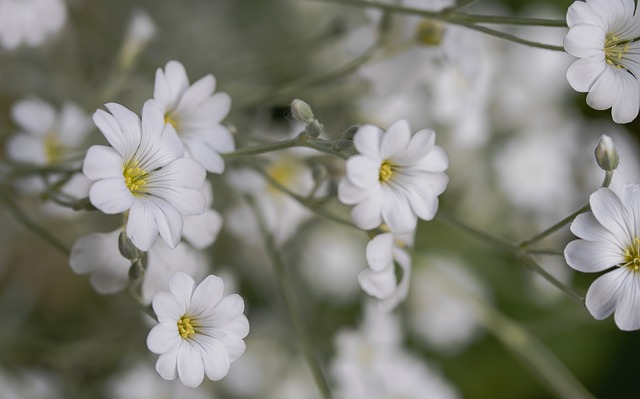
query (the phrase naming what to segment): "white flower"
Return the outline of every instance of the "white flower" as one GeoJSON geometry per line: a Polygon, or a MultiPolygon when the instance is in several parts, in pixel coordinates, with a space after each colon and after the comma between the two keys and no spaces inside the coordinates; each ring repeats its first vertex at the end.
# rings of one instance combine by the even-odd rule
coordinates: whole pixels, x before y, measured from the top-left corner
{"type": "Polygon", "coordinates": [[[415,230],[418,217],[424,220],[431,220],[435,215],[438,205],[437,196],[443,192],[448,182],[448,177],[444,172],[448,165],[447,155],[441,147],[435,145],[435,133],[428,129],[421,130],[412,135],[408,123],[403,119],[392,125],[386,133],[374,126],[366,125],[360,128],[354,137],[354,144],[360,155],[351,156],[346,163],[346,175],[339,184],[338,191],[340,201],[349,205],[356,205],[352,211],[353,222],[360,228],[367,230],[375,228],[385,222],[393,233],[407,233],[415,230]]]}
{"type": "Polygon", "coordinates": [[[166,65],[164,71],[159,67],[156,72],[153,103],[163,114],[166,122],[173,126],[186,147],[187,153],[202,164],[210,173],[222,173],[224,169],[224,161],[219,153],[234,151],[235,146],[232,135],[229,130],[220,123],[230,110],[231,101],[229,96],[222,92],[213,94],[216,85],[216,81],[213,75],[207,75],[200,79],[190,86],[187,74],[183,65],[177,61],[169,61],[166,65]]]}
{"type": "Polygon", "coordinates": [[[413,233],[405,240],[390,233],[385,233],[375,236],[366,246],[366,257],[370,268],[361,272],[357,279],[365,293],[380,299],[379,307],[384,311],[391,311],[407,297],[411,273],[411,257],[405,249],[407,245],[411,245],[413,240],[413,233]],[[396,274],[396,263],[400,266],[402,278],[399,282],[396,274]]]}
{"type": "Polygon", "coordinates": [[[118,104],[112,103],[106,105],[111,114],[99,109],[94,115],[94,121],[113,147],[96,145],[89,148],[84,161],[83,171],[88,178],[96,181],[92,186],[90,192],[91,203],[104,213],[113,214],[129,211],[126,232],[136,247],[146,252],[153,245],[159,233],[169,247],[174,248],[180,240],[183,226],[183,215],[202,214],[206,201],[199,191],[204,183],[206,172],[198,162],[183,157],[184,149],[172,126],[164,123],[164,116],[147,101],[143,108],[142,121],[137,115],[118,104]]]}
{"type": "Polygon", "coordinates": [[[239,295],[233,294],[223,298],[224,283],[218,276],[210,275],[197,286],[192,278],[185,273],[179,272],[172,276],[169,283],[170,292],[160,292],[153,298],[153,308],[160,322],[150,332],[147,339],[147,345],[152,352],[160,354],[155,367],[162,378],[172,380],[178,377],[186,386],[195,387],[200,386],[205,374],[212,380],[221,380],[228,372],[231,363],[239,358],[245,349],[244,337],[249,333],[249,323],[244,314],[244,302],[239,295]]]}
{"type": "Polygon", "coordinates": [[[19,101],[11,109],[11,117],[22,130],[11,137],[7,143],[7,156],[14,161],[39,165],[53,164],[65,161],[76,154],[91,128],[90,117],[74,103],[65,103],[59,113],[49,104],[36,98],[19,101]]]}
{"type": "Polygon", "coordinates": [[[609,188],[601,188],[590,196],[591,211],[578,216],[571,225],[571,231],[580,238],[569,243],[565,249],[565,259],[572,268],[584,272],[599,272],[612,269],[594,281],[588,290],[586,297],[586,307],[595,319],[602,320],[615,312],[614,319],[619,329],[628,331],[640,329],[640,184],[627,184],[623,186],[621,199],[609,188]]]}
{"type": "MultiPolygon", "coordinates": [[[[74,272],[80,274],[90,274],[90,283],[99,294],[111,294],[121,291],[127,287],[130,281],[128,273],[132,263],[122,256],[118,249],[118,237],[120,233],[120,229],[107,233],[92,233],[81,238],[74,243],[69,259],[69,264],[74,272]]],[[[153,297],[158,291],[168,289],[169,278],[176,272],[181,271],[198,278],[204,277],[209,266],[205,256],[186,243],[182,242],[177,245],[175,249],[171,249],[161,240],[157,240],[147,253],[147,264],[141,288],[142,299],[147,303],[151,303],[153,297]]]]}
{"type": "Polygon", "coordinates": [[[635,119],[640,109],[640,41],[640,18],[633,0],[587,0],[586,2],[576,1],[569,8],[567,15],[567,23],[570,29],[564,41],[565,51],[578,58],[568,69],[567,78],[571,86],[578,92],[588,92],[587,102],[593,109],[602,110],[611,108],[613,120],[618,123],[628,123],[635,119]]]}
{"type": "Polygon", "coordinates": [[[61,29],[66,21],[67,12],[64,0],[23,0],[19,1],[11,0],[0,0],[0,42],[6,49],[14,49],[23,44],[32,47],[42,44],[48,37],[61,29]]]}
{"type": "Polygon", "coordinates": [[[213,188],[211,183],[206,179],[201,191],[205,199],[205,209],[203,213],[198,215],[186,216],[184,220],[183,236],[194,248],[202,250],[211,245],[215,241],[222,226],[222,216],[215,210],[211,206],[213,202],[213,188]]]}

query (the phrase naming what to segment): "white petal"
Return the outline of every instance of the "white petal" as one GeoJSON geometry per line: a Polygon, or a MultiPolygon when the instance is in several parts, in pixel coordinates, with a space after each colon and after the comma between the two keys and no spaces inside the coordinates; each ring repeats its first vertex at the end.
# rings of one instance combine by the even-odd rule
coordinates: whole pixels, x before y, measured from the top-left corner
{"type": "Polygon", "coordinates": [[[6,144],[6,149],[7,157],[12,160],[17,162],[40,165],[44,165],[49,163],[45,152],[44,143],[41,138],[26,134],[17,134],[10,137],[6,144]]]}
{"type": "Polygon", "coordinates": [[[565,250],[565,258],[567,262],[573,269],[584,272],[599,272],[610,268],[624,262],[624,257],[622,251],[605,243],[582,240],[574,240],[568,244],[565,250]]]}
{"type": "Polygon", "coordinates": [[[177,272],[170,278],[169,283],[170,290],[180,304],[181,308],[183,305],[185,309],[188,309],[190,305],[192,295],[195,288],[195,281],[187,273],[181,272],[177,272]]]}
{"type": "Polygon", "coordinates": [[[444,172],[448,167],[449,160],[447,155],[443,148],[438,146],[434,146],[430,152],[423,158],[420,161],[415,167],[421,170],[432,172],[444,172]]]}
{"type": "Polygon", "coordinates": [[[129,141],[128,148],[135,148],[140,141],[141,135],[141,121],[137,114],[131,111],[122,105],[115,103],[108,103],[104,105],[110,112],[116,120],[120,127],[121,132],[124,136],[125,142],[129,141]]]}
{"type": "Polygon", "coordinates": [[[224,345],[219,341],[213,338],[205,336],[198,336],[196,339],[196,343],[200,345],[202,349],[200,352],[202,361],[207,377],[213,381],[217,381],[225,377],[228,373],[230,366],[230,360],[224,345]]]}
{"type": "Polygon", "coordinates": [[[365,269],[358,276],[358,281],[361,287],[366,293],[379,299],[383,299],[388,297],[393,293],[396,288],[397,282],[393,269],[382,272],[376,272],[370,269],[365,269]]]}
{"type": "Polygon", "coordinates": [[[571,28],[564,39],[564,47],[567,52],[572,55],[579,58],[597,58],[604,62],[604,46],[606,34],[605,30],[601,27],[593,25],[587,25],[581,24],[571,28]]]}
{"type": "Polygon", "coordinates": [[[571,224],[570,229],[573,234],[582,239],[590,241],[607,241],[611,242],[612,234],[600,224],[595,217],[592,212],[586,212],[577,216],[571,224]]]}
{"type": "Polygon", "coordinates": [[[381,163],[361,155],[356,155],[349,158],[346,162],[346,171],[348,179],[356,186],[362,188],[368,188],[379,184],[379,176],[381,163]]]}
{"type": "Polygon", "coordinates": [[[170,350],[175,345],[179,344],[181,338],[178,331],[177,324],[177,320],[169,320],[171,321],[161,322],[152,328],[147,337],[147,346],[150,351],[157,354],[162,354],[170,350]]]}
{"type": "Polygon", "coordinates": [[[387,186],[383,186],[383,196],[384,198],[381,207],[382,218],[392,232],[398,234],[411,232],[416,229],[417,217],[411,208],[406,197],[392,188],[387,186]]]}
{"type": "Polygon", "coordinates": [[[354,145],[358,152],[366,157],[373,159],[382,161],[380,153],[380,148],[383,136],[383,131],[378,127],[370,125],[364,125],[358,129],[353,139],[354,145]]]}
{"type": "Polygon", "coordinates": [[[197,286],[192,296],[190,307],[187,312],[194,316],[207,315],[211,313],[213,308],[219,303],[222,298],[224,287],[223,280],[219,277],[213,275],[209,275],[197,286]]]}
{"type": "Polygon", "coordinates": [[[567,23],[570,28],[577,24],[581,24],[598,25],[602,23],[602,19],[598,16],[586,2],[576,1],[571,4],[568,10],[567,15],[567,23]]]}
{"type": "Polygon", "coordinates": [[[382,224],[382,215],[381,211],[382,203],[382,197],[379,192],[375,194],[371,195],[355,206],[352,210],[351,215],[354,222],[360,229],[367,230],[374,229],[382,224]]]}
{"type": "Polygon", "coordinates": [[[173,348],[159,357],[156,363],[156,370],[161,377],[166,380],[174,380],[178,377],[177,366],[177,358],[180,345],[175,345],[173,348]]]}
{"type": "Polygon", "coordinates": [[[70,148],[76,148],[80,146],[91,129],[91,120],[87,114],[78,106],[72,103],[65,103],[61,111],[57,130],[60,141],[70,148]]]}
{"type": "Polygon", "coordinates": [[[206,75],[191,85],[183,94],[176,108],[176,113],[190,110],[196,107],[211,96],[215,88],[215,78],[211,75],[206,75]]]}
{"type": "Polygon", "coordinates": [[[393,266],[393,250],[394,238],[392,233],[384,233],[376,236],[370,240],[366,247],[366,257],[369,267],[375,271],[378,272],[393,266]]]}
{"type": "Polygon", "coordinates": [[[633,121],[638,115],[640,108],[640,84],[636,78],[630,73],[620,73],[618,76],[620,92],[612,106],[612,118],[616,123],[623,124],[633,121]]]}
{"type": "Polygon", "coordinates": [[[129,151],[135,148],[132,140],[126,139],[116,119],[111,114],[99,109],[93,115],[93,120],[97,127],[103,134],[109,143],[123,158],[129,156],[129,151]]]}
{"type": "Polygon", "coordinates": [[[201,129],[214,127],[219,124],[221,120],[225,118],[229,112],[231,105],[231,99],[227,93],[216,93],[193,109],[189,110],[184,110],[180,116],[182,129],[201,129]]]}
{"type": "Polygon", "coordinates": [[[212,209],[207,209],[205,212],[199,215],[188,216],[184,218],[183,233],[183,237],[196,249],[203,249],[214,243],[222,226],[222,216],[216,211],[212,209]]]}
{"type": "Polygon", "coordinates": [[[632,331],[640,329],[640,273],[627,269],[623,285],[619,289],[621,290],[614,317],[616,325],[623,331],[632,331]]]}
{"type": "MultiPolygon", "coordinates": [[[[608,65],[607,67],[598,79],[594,83],[589,92],[586,100],[588,105],[597,110],[604,110],[612,107],[617,100],[619,96],[624,95],[621,91],[620,82],[618,76],[621,72],[608,65]]],[[[624,71],[621,73],[629,73],[624,71]]]]}
{"type": "Polygon", "coordinates": [[[23,100],[15,104],[11,110],[11,115],[14,121],[23,129],[27,132],[34,134],[38,136],[43,136],[52,129],[56,117],[56,113],[52,106],[39,99],[30,99],[26,100],[23,100]]]}
{"type": "Polygon", "coordinates": [[[411,138],[411,131],[408,122],[404,120],[399,120],[390,126],[386,133],[383,136],[380,148],[380,157],[384,160],[403,156],[403,153],[407,147],[411,138]]]}
{"type": "MultiPolygon", "coordinates": [[[[166,244],[171,248],[175,248],[181,239],[183,224],[183,220],[182,216],[175,207],[164,201],[159,199],[153,199],[154,206],[150,207],[152,213],[156,224],[158,232],[166,244]]],[[[202,195],[196,191],[200,196],[202,195]]]]}
{"type": "Polygon", "coordinates": [[[590,203],[591,209],[596,219],[601,225],[612,233],[614,237],[618,238],[622,242],[631,239],[633,232],[627,224],[627,215],[619,198],[614,192],[607,188],[600,188],[590,196],[590,203]]]}
{"type": "Polygon", "coordinates": [[[157,238],[158,232],[158,226],[155,217],[155,205],[149,201],[135,199],[130,209],[126,230],[127,235],[136,247],[143,251],[148,251],[151,247],[157,238]]]}
{"type": "Polygon", "coordinates": [[[594,58],[582,58],[573,62],[569,67],[566,74],[567,80],[573,89],[579,92],[588,92],[592,87],[595,81],[602,75],[606,68],[606,64],[603,60],[594,58]]]}
{"type": "Polygon", "coordinates": [[[188,342],[183,342],[178,352],[177,361],[178,374],[183,384],[189,387],[194,388],[198,387],[202,382],[204,378],[204,367],[202,358],[200,352],[193,347],[193,343],[188,342]]]}
{"type": "MultiPolygon", "coordinates": [[[[184,300],[179,299],[172,293],[162,291],[159,292],[153,297],[152,304],[153,309],[157,316],[160,323],[166,322],[175,323],[186,313],[187,305],[184,300]]],[[[189,291],[189,296],[192,294],[189,291]]]]}
{"type": "Polygon", "coordinates": [[[629,271],[624,268],[618,268],[601,276],[592,283],[588,290],[585,300],[586,307],[594,318],[601,320],[606,318],[611,315],[617,306],[620,298],[623,294],[622,290],[625,285],[625,280],[628,276],[629,271]]]}
{"type": "Polygon", "coordinates": [[[207,326],[219,328],[224,328],[237,319],[244,311],[244,300],[238,294],[231,294],[221,299],[210,314],[203,318],[207,320],[207,326]]]}
{"type": "Polygon", "coordinates": [[[408,144],[406,150],[401,159],[395,160],[395,163],[401,166],[412,165],[417,163],[421,159],[431,152],[435,143],[435,132],[430,129],[424,129],[415,133],[408,144]]]}
{"type": "Polygon", "coordinates": [[[341,202],[347,205],[352,205],[360,202],[364,200],[369,194],[371,190],[365,189],[360,188],[356,186],[346,177],[343,177],[339,183],[338,188],[338,197],[341,202]]]}
{"type": "Polygon", "coordinates": [[[622,195],[622,203],[629,213],[631,220],[629,224],[633,234],[636,237],[640,237],[640,220],[640,184],[636,183],[628,183],[623,186],[622,195]]]}
{"type": "Polygon", "coordinates": [[[160,140],[165,124],[164,115],[151,99],[143,104],[142,118],[141,125],[142,123],[141,132],[141,147],[146,148],[151,147],[150,143],[154,143],[160,140]]]}
{"type": "Polygon", "coordinates": [[[111,179],[124,179],[122,170],[123,164],[123,160],[121,156],[117,151],[110,147],[98,145],[94,145],[89,148],[86,154],[83,165],[83,172],[90,180],[111,179]]]}
{"type": "Polygon", "coordinates": [[[131,208],[134,203],[134,198],[125,183],[123,177],[99,180],[92,185],[89,194],[91,204],[101,211],[107,214],[116,214],[121,213],[131,208]]]}
{"type": "Polygon", "coordinates": [[[189,141],[184,143],[189,154],[203,166],[208,172],[220,174],[225,170],[225,164],[223,159],[216,150],[210,147],[207,143],[189,141]]]}

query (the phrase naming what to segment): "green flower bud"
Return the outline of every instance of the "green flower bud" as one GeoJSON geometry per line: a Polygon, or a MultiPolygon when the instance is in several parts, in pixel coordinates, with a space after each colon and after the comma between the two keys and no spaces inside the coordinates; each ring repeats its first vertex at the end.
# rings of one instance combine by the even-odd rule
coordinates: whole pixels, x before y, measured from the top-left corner
{"type": "Polygon", "coordinates": [[[307,124],[314,122],[315,118],[313,113],[309,105],[305,102],[299,99],[294,99],[291,103],[290,108],[291,106],[291,113],[294,119],[297,121],[307,124]]]}
{"type": "Polygon", "coordinates": [[[595,150],[595,156],[597,163],[603,171],[612,172],[617,168],[619,164],[619,155],[615,146],[611,138],[606,135],[602,135],[599,140],[595,150]]]}
{"type": "Polygon", "coordinates": [[[305,128],[305,131],[309,137],[315,138],[319,137],[323,130],[323,125],[318,122],[317,120],[313,120],[312,122],[308,124],[305,128]]]}
{"type": "Polygon", "coordinates": [[[122,256],[129,260],[134,261],[140,259],[140,251],[135,246],[123,230],[119,235],[118,240],[118,244],[119,250],[122,256]]]}

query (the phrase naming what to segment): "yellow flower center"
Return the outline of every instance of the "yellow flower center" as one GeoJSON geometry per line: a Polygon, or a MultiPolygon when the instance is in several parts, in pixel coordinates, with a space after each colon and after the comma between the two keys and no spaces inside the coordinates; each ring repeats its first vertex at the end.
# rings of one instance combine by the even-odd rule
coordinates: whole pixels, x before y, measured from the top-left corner
{"type": "Polygon", "coordinates": [[[605,59],[607,64],[614,66],[619,69],[625,68],[620,62],[625,54],[627,53],[630,48],[630,40],[622,40],[614,35],[607,35],[604,45],[605,59]]]}
{"type": "Polygon", "coordinates": [[[416,39],[420,44],[428,46],[438,46],[441,42],[443,37],[445,25],[439,21],[427,18],[422,20],[417,26],[415,35],[416,39]]]}
{"type": "Polygon", "coordinates": [[[386,160],[384,160],[381,165],[379,171],[379,181],[382,182],[388,182],[391,178],[393,174],[393,169],[394,169],[390,161],[386,160]]]}
{"type": "Polygon", "coordinates": [[[65,148],[60,142],[56,136],[53,132],[47,132],[44,137],[44,150],[46,159],[48,163],[54,163],[62,160],[65,152],[65,148]]]}
{"type": "Polygon", "coordinates": [[[624,253],[625,261],[621,266],[626,267],[637,272],[640,268],[640,240],[638,237],[634,237],[632,243],[626,248],[624,253]]]}
{"type": "Polygon", "coordinates": [[[142,190],[142,188],[148,183],[144,180],[148,173],[142,169],[138,167],[138,161],[130,161],[123,166],[123,174],[127,187],[133,195],[138,195],[142,190]]]}
{"type": "Polygon", "coordinates": [[[165,124],[171,124],[178,133],[178,128],[179,124],[178,119],[173,113],[169,112],[164,117],[165,124]]]}
{"type": "Polygon", "coordinates": [[[191,319],[185,315],[183,315],[177,323],[178,330],[181,337],[185,339],[189,338],[192,335],[196,333],[191,319]]]}

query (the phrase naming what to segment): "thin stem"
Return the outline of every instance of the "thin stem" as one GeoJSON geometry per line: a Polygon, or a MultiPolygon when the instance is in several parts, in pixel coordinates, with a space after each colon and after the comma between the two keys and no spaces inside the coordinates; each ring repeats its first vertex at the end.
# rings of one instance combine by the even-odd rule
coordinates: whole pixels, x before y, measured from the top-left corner
{"type": "Polygon", "coordinates": [[[501,342],[522,360],[525,364],[529,365],[538,378],[548,385],[549,389],[561,398],[572,399],[596,399],[554,355],[550,350],[544,345],[519,325],[502,314],[485,302],[480,299],[473,302],[478,312],[480,322],[501,342]]]}
{"type": "Polygon", "coordinates": [[[562,251],[554,249],[546,249],[542,248],[544,249],[527,249],[526,252],[530,254],[537,255],[543,255],[560,256],[564,256],[564,254],[562,251]]]}
{"type": "MultiPolygon", "coordinates": [[[[480,23],[506,25],[527,26],[540,26],[566,28],[567,24],[565,20],[561,20],[534,18],[526,18],[482,15],[460,14],[451,11],[461,7],[457,5],[440,11],[433,11],[384,3],[358,0],[312,0],[318,1],[358,7],[367,7],[376,8],[387,12],[391,12],[416,15],[439,20],[456,24],[465,23],[480,23]]],[[[462,7],[470,2],[463,2],[462,7]]]]}
{"type": "Polygon", "coordinates": [[[332,397],[328,383],[321,369],[313,349],[309,332],[302,316],[302,312],[299,305],[294,287],[294,283],[289,271],[285,266],[277,250],[273,237],[269,232],[262,216],[258,210],[256,205],[249,196],[246,200],[250,201],[255,211],[256,217],[265,241],[265,246],[268,254],[275,269],[278,281],[285,300],[288,312],[291,319],[298,339],[302,347],[303,353],[319,390],[324,399],[329,399],[332,397]]]}
{"type": "Polygon", "coordinates": [[[4,193],[0,192],[0,201],[6,206],[16,219],[33,232],[44,240],[63,253],[68,256],[70,255],[70,248],[56,237],[29,217],[4,193]]]}
{"type": "Polygon", "coordinates": [[[221,154],[223,158],[228,161],[234,159],[253,156],[275,151],[283,150],[301,145],[297,137],[295,138],[278,142],[254,146],[241,149],[232,152],[221,154]]]}
{"type": "Polygon", "coordinates": [[[511,253],[517,252],[517,247],[513,244],[507,241],[489,234],[474,227],[468,225],[444,210],[440,209],[437,214],[436,218],[448,224],[462,229],[484,242],[498,249],[504,250],[511,253]]]}
{"type": "Polygon", "coordinates": [[[514,35],[489,28],[482,26],[469,23],[450,21],[451,22],[482,33],[502,39],[524,45],[532,47],[550,50],[555,51],[564,52],[565,50],[562,46],[558,46],[541,43],[523,39],[514,35]]]}
{"type": "Polygon", "coordinates": [[[572,299],[583,306],[585,306],[585,301],[583,297],[575,292],[569,287],[557,279],[552,275],[545,270],[535,259],[528,254],[520,252],[518,255],[523,264],[536,273],[542,277],[547,281],[563,292],[572,299]]]}
{"type": "Polygon", "coordinates": [[[534,244],[539,242],[548,236],[559,230],[565,226],[573,221],[578,215],[587,211],[591,208],[588,202],[573,212],[555,224],[531,238],[527,240],[521,241],[518,245],[520,248],[525,249],[530,246],[534,244]]]}
{"type": "Polygon", "coordinates": [[[613,170],[611,171],[607,171],[605,172],[605,176],[602,185],[602,187],[607,187],[610,185],[613,175],[614,171],[613,170]]]}

